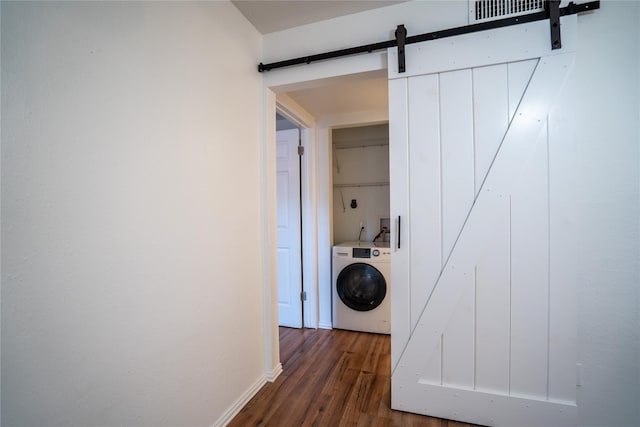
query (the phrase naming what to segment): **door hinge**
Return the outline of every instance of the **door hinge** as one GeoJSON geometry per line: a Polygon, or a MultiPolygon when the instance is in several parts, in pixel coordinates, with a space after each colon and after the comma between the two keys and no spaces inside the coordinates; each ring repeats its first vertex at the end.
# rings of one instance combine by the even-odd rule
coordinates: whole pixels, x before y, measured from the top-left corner
{"type": "Polygon", "coordinates": [[[305,301],[307,300],[307,296],[306,291],[302,291],[300,295],[301,299],[301,301],[305,301]]]}
{"type": "Polygon", "coordinates": [[[298,147],[298,155],[300,156],[304,155],[304,146],[300,145],[298,147]]]}

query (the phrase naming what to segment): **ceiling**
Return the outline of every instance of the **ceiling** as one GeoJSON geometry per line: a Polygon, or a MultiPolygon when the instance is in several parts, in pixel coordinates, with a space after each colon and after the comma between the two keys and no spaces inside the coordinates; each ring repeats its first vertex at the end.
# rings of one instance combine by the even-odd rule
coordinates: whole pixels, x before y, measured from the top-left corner
{"type": "MultiPolygon", "coordinates": [[[[389,1],[375,0],[289,0],[285,1],[265,0],[230,0],[261,34],[266,34],[337,17],[356,13],[400,3],[408,0],[393,0],[389,1]]],[[[310,89],[286,93],[316,118],[324,115],[345,113],[359,111],[377,110],[388,107],[387,79],[378,77],[364,80],[356,80],[310,89]]]]}
{"type": "Polygon", "coordinates": [[[288,92],[288,95],[311,114],[316,117],[334,114],[340,114],[358,111],[366,111],[384,109],[388,107],[387,77],[353,81],[310,89],[288,92]]]}
{"type": "Polygon", "coordinates": [[[295,0],[230,0],[261,34],[266,34],[320,21],[400,3],[408,0],[392,0],[388,1],[378,0],[295,0]]]}

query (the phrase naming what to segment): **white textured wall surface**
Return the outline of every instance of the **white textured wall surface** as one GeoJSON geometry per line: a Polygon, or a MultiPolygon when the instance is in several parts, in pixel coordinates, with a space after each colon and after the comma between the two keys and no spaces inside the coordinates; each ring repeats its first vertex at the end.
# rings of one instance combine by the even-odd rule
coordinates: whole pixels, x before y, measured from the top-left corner
{"type": "Polygon", "coordinates": [[[261,80],[254,66],[261,49],[261,37],[229,2],[179,3],[60,3],[2,2],[2,28],[2,424],[6,426],[211,425],[263,374],[263,345],[260,195],[261,80]]]}
{"type": "MultiPolygon", "coordinates": [[[[261,62],[267,63],[357,46],[387,41],[393,38],[397,25],[404,24],[409,36],[468,24],[468,2],[464,0],[430,0],[428,1],[412,1],[345,16],[268,34],[264,36],[264,45],[261,62]]],[[[386,50],[316,62],[310,66],[302,65],[265,73],[264,79],[267,86],[278,87],[278,91],[297,90],[316,87],[337,76],[345,78],[355,78],[361,73],[375,72],[369,78],[380,77],[379,71],[386,69],[386,50]]]]}
{"type": "MultiPolygon", "coordinates": [[[[370,242],[380,231],[380,218],[389,218],[389,166],[388,125],[377,125],[333,130],[332,137],[333,147],[333,241],[337,243],[360,240],[370,242]],[[353,199],[358,203],[356,209],[350,206],[353,199]],[[360,222],[362,222],[364,229],[360,235],[360,222]],[[363,187],[352,184],[370,184],[363,187]],[[335,187],[335,185],[345,185],[342,187],[335,187]]],[[[382,237],[377,241],[383,241],[382,237]]]]}
{"type": "Polygon", "coordinates": [[[639,68],[640,9],[638,2],[616,2],[604,1],[595,13],[579,17],[579,50],[576,65],[577,98],[575,155],[577,215],[575,223],[578,239],[576,243],[578,304],[578,361],[583,364],[583,386],[578,388],[578,404],[579,424],[591,426],[640,426],[640,299],[639,248],[640,189],[639,185],[640,135],[638,121],[639,106],[638,87],[640,79],[639,68]]]}
{"type": "Polygon", "coordinates": [[[397,25],[403,24],[407,30],[408,36],[468,24],[468,2],[464,0],[431,0],[409,2],[336,18],[277,32],[270,33],[264,36],[263,62],[276,61],[339,49],[385,41],[393,39],[397,25]]]}

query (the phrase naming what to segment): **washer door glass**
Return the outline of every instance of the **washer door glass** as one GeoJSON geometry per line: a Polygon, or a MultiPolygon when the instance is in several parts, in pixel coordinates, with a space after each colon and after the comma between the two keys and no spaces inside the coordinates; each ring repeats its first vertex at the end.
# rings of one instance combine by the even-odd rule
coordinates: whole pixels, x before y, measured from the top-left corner
{"type": "Polygon", "coordinates": [[[374,309],[380,305],[384,299],[386,294],[386,282],[382,274],[374,267],[368,264],[362,263],[354,263],[346,267],[339,273],[336,285],[338,294],[343,303],[352,309],[358,311],[369,311],[374,309]]]}

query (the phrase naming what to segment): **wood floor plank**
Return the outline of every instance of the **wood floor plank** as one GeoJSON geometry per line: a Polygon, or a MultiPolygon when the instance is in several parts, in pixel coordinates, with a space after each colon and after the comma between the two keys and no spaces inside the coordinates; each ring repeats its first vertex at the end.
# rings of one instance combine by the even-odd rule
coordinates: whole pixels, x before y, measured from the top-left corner
{"type": "Polygon", "coordinates": [[[280,327],[280,354],[284,371],[275,382],[266,384],[229,424],[230,427],[262,426],[322,426],[427,427],[474,427],[468,424],[390,410],[390,336],[339,330],[325,330],[295,329],[280,327]]]}

